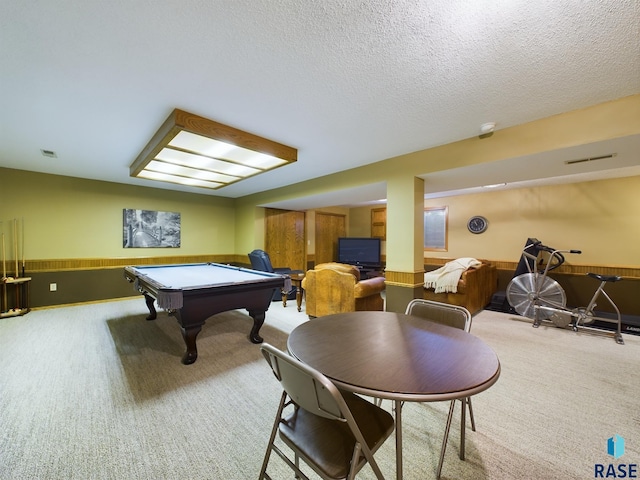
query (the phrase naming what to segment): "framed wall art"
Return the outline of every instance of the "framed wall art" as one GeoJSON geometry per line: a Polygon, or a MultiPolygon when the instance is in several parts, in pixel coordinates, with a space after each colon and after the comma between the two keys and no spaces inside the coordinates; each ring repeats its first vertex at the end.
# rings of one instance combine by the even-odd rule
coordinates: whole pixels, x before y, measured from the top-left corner
{"type": "Polygon", "coordinates": [[[123,248],[177,248],[181,246],[181,218],[180,213],[147,210],[127,209],[123,209],[123,248]]]}

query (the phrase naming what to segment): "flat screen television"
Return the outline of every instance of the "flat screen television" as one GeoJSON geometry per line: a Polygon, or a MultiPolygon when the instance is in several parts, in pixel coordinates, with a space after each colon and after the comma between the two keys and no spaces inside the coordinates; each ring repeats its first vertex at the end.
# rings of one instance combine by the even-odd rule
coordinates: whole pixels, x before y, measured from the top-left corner
{"type": "Polygon", "coordinates": [[[380,238],[366,238],[342,237],[338,239],[338,262],[348,264],[366,267],[377,267],[381,265],[381,242],[380,238]]]}

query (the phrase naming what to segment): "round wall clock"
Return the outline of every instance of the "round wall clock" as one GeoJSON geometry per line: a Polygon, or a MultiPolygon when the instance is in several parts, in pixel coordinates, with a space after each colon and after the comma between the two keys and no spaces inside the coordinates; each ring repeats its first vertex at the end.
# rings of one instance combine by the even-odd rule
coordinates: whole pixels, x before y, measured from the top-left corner
{"type": "Polygon", "coordinates": [[[488,222],[486,218],[482,216],[473,216],[468,220],[467,227],[471,233],[478,234],[482,233],[486,230],[488,226],[488,222]]]}

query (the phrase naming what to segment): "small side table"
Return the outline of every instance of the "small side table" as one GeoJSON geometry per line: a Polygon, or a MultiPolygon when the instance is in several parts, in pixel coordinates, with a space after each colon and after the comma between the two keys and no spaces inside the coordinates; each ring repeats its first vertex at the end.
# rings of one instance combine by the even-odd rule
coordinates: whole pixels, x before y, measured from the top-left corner
{"type": "MultiPolygon", "coordinates": [[[[293,273],[289,274],[291,281],[292,285],[296,288],[296,296],[297,308],[298,312],[301,312],[302,296],[302,290],[301,283],[305,276],[305,273],[293,273]]],[[[287,292],[282,291],[282,297],[283,307],[286,307],[287,296],[287,292]]]]}

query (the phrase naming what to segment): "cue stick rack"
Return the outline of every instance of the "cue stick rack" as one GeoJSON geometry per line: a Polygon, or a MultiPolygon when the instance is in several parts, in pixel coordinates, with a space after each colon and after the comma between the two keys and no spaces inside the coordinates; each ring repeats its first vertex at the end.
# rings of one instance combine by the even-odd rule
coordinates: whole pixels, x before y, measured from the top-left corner
{"type": "Polygon", "coordinates": [[[0,318],[3,318],[24,315],[30,311],[29,301],[31,277],[26,277],[24,272],[25,268],[24,243],[24,219],[19,223],[18,219],[14,219],[10,222],[12,226],[9,250],[13,252],[13,258],[8,260],[7,257],[7,246],[8,240],[5,235],[4,226],[4,222],[0,222],[2,259],[2,269],[0,307],[0,318]],[[21,264],[22,270],[19,269],[19,261],[21,253],[21,264]],[[19,232],[19,225],[21,226],[21,235],[19,232]]]}

